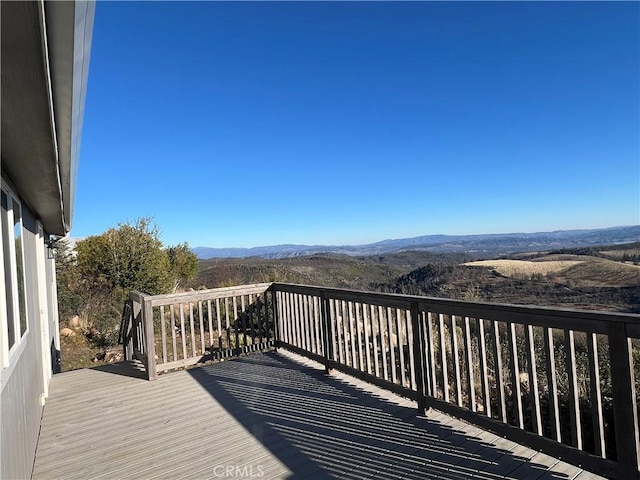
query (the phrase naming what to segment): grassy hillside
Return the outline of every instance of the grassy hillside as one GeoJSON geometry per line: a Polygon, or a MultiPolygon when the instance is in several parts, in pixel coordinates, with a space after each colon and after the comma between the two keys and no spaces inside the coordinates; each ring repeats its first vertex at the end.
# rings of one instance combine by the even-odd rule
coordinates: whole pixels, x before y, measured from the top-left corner
{"type": "Polygon", "coordinates": [[[625,246],[607,246],[584,249],[522,254],[482,261],[465,254],[438,254],[416,251],[360,257],[337,255],[319,255],[282,259],[264,259],[260,258],[201,260],[199,277],[192,286],[196,288],[207,288],[273,281],[375,291],[379,291],[505,303],[545,305],[594,310],[604,310],[640,313],[640,266],[622,260],[621,252],[629,252],[638,247],[634,244],[625,246]]]}

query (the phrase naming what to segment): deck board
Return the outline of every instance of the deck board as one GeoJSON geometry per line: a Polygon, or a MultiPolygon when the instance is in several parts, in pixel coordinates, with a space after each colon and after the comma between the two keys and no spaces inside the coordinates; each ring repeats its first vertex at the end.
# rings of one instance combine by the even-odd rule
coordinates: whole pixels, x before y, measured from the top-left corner
{"type": "Polygon", "coordinates": [[[427,479],[588,479],[601,478],[436,411],[417,417],[416,403],[338,372],[326,376],[320,365],[285,351],[252,354],[244,357],[194,369],[163,374],[154,383],[142,379],[140,371],[125,365],[71,372],[54,376],[44,413],[33,475],[33,479],[175,479],[258,478],[315,480],[324,478],[427,479]]]}

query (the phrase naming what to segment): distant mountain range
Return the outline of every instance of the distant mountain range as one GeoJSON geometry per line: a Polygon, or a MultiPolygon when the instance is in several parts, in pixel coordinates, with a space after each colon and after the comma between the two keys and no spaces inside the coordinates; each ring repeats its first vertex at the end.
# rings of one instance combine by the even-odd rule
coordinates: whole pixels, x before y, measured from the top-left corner
{"type": "Polygon", "coordinates": [[[196,247],[191,250],[201,259],[220,258],[243,258],[255,256],[265,258],[284,258],[325,253],[355,256],[374,255],[413,250],[427,251],[435,253],[470,253],[481,256],[493,256],[521,252],[544,251],[554,249],[616,244],[635,242],[640,240],[640,225],[584,230],[565,230],[549,232],[465,235],[430,235],[399,239],[390,239],[363,245],[346,245],[338,246],[289,244],[248,248],[220,248],[196,247]]]}

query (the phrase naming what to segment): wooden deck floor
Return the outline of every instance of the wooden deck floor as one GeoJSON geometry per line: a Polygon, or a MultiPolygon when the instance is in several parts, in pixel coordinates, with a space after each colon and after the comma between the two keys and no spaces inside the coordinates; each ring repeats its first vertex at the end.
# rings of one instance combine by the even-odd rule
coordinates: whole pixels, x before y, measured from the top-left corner
{"type": "Polygon", "coordinates": [[[54,376],[44,414],[33,474],[34,479],[186,479],[247,478],[318,479],[322,478],[427,479],[591,479],[597,476],[434,411],[417,417],[415,403],[342,374],[326,375],[318,364],[281,351],[253,355],[204,367],[162,375],[155,383],[129,376],[132,371],[125,363],[101,369],[81,370],[54,376]]]}

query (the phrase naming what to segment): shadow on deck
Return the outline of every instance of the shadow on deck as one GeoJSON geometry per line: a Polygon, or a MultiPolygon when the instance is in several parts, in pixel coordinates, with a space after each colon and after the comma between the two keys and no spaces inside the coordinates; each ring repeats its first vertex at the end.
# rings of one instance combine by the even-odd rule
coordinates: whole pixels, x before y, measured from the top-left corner
{"type": "Polygon", "coordinates": [[[480,478],[487,479],[575,479],[600,478],[580,469],[434,411],[416,417],[416,403],[339,373],[326,375],[320,365],[284,351],[254,354],[230,361],[164,375],[155,382],[148,382],[123,374],[124,368],[84,370],[56,376],[52,385],[52,395],[45,408],[33,478],[194,478],[260,478],[313,479],[328,478],[423,479],[427,478],[454,479],[480,478]]]}

